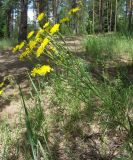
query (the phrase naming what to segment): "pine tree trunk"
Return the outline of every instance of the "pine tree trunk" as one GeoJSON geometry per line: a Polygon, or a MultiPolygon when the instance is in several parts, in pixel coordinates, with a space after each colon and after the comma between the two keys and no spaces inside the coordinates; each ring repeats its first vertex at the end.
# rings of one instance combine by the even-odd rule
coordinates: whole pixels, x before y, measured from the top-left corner
{"type": "Polygon", "coordinates": [[[11,29],[10,31],[11,27],[11,16],[12,10],[10,8],[7,12],[7,18],[6,29],[7,27],[6,31],[6,35],[9,39],[11,36],[11,29]]]}
{"type": "Polygon", "coordinates": [[[20,16],[19,31],[19,35],[18,40],[19,42],[27,39],[27,14],[28,4],[28,0],[20,0],[20,5],[21,9],[20,7],[21,11],[20,16]]]}
{"type": "Polygon", "coordinates": [[[56,21],[57,11],[56,0],[51,1],[54,3],[52,3],[53,9],[53,14],[54,24],[56,21]]]}
{"type": "Polygon", "coordinates": [[[109,3],[108,1],[106,5],[107,5],[106,11],[107,9],[107,25],[106,23],[107,27],[107,32],[109,32],[109,3]]]}
{"type": "Polygon", "coordinates": [[[132,0],[129,0],[129,11],[128,15],[129,13],[128,18],[128,31],[131,32],[132,30],[132,14],[133,10],[132,7],[133,9],[132,0]]]}
{"type": "Polygon", "coordinates": [[[127,21],[128,13],[128,1],[130,0],[126,0],[126,7],[125,18],[127,21]]]}
{"type": "Polygon", "coordinates": [[[112,0],[110,3],[110,29],[109,29],[111,33],[112,29],[112,0]]]}
{"type": "Polygon", "coordinates": [[[92,26],[92,30],[94,34],[95,31],[95,0],[93,0],[93,15],[92,26]]]}
{"type": "Polygon", "coordinates": [[[34,30],[38,29],[37,28],[37,17],[38,13],[37,8],[37,4],[36,0],[33,0],[33,22],[34,30]]]}
{"type": "MultiPolygon", "coordinates": [[[[48,0],[38,0],[38,12],[39,14],[42,13],[48,14],[47,13],[48,8],[47,10],[48,4],[48,0]]],[[[47,21],[47,16],[40,22],[39,23],[42,28],[43,24],[47,21]]]]}
{"type": "Polygon", "coordinates": [[[99,28],[100,32],[103,32],[104,30],[104,24],[103,20],[104,16],[103,18],[104,9],[104,5],[103,7],[104,1],[103,0],[99,0],[99,28]]]}
{"type": "MultiPolygon", "coordinates": [[[[75,14],[73,17],[73,30],[74,34],[77,34],[78,31],[77,26],[77,16],[75,14]]],[[[73,0],[72,3],[72,8],[76,8],[77,6],[77,0],[73,0]]]]}
{"type": "Polygon", "coordinates": [[[118,1],[116,0],[115,5],[115,21],[114,30],[116,33],[117,29],[117,9],[118,1]]]}
{"type": "Polygon", "coordinates": [[[59,21],[59,16],[58,9],[60,1],[58,0],[54,0],[52,1],[53,3],[52,2],[53,8],[53,15],[54,21],[55,23],[59,21]]]}

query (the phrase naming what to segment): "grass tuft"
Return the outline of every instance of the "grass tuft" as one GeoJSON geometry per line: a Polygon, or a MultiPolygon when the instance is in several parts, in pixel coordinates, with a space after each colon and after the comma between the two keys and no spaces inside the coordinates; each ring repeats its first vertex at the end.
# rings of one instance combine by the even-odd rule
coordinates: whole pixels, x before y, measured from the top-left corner
{"type": "Polygon", "coordinates": [[[8,39],[1,39],[0,42],[0,50],[5,50],[10,49],[18,42],[16,40],[8,39]]]}

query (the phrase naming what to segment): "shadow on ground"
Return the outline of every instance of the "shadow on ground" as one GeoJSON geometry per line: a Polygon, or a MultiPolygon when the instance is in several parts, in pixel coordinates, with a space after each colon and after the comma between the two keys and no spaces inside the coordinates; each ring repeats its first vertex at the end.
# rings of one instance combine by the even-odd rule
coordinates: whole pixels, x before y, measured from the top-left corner
{"type": "MultiPolygon", "coordinates": [[[[11,77],[13,76],[17,82],[19,84],[24,83],[26,79],[26,74],[28,70],[31,66],[28,62],[20,61],[18,59],[18,55],[13,55],[13,54],[10,50],[8,51],[3,52],[5,53],[0,53],[0,83],[8,76],[11,77]]],[[[0,111],[2,111],[2,110],[5,106],[9,106],[15,91],[13,90],[15,89],[11,89],[15,86],[12,86],[8,85],[10,84],[8,77],[5,81],[5,85],[7,89],[5,90],[5,94],[9,95],[9,97],[0,97],[0,111]]]]}

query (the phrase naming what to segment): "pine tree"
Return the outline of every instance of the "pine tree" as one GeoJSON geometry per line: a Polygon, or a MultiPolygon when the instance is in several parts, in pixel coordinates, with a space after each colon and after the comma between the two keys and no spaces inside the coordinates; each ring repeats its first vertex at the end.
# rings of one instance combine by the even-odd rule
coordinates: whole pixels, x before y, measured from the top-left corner
{"type": "Polygon", "coordinates": [[[18,40],[19,42],[27,39],[27,16],[28,4],[28,0],[20,0],[20,16],[19,29],[19,33],[18,40]]]}

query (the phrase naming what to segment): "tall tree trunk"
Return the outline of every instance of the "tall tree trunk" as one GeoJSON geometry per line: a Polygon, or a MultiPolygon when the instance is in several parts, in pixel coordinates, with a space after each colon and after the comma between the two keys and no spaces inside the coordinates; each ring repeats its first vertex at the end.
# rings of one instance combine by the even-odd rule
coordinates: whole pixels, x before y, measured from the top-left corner
{"type": "Polygon", "coordinates": [[[57,0],[53,0],[52,2],[53,10],[53,17],[55,23],[57,20],[57,0]]]}
{"type": "Polygon", "coordinates": [[[110,5],[110,29],[108,30],[112,31],[112,0],[111,0],[110,5]]]}
{"type": "Polygon", "coordinates": [[[36,0],[33,0],[33,22],[34,30],[38,29],[37,28],[37,14],[38,16],[37,4],[36,0]]]}
{"type": "Polygon", "coordinates": [[[28,0],[20,0],[20,4],[21,10],[20,16],[19,31],[19,35],[18,40],[19,42],[27,39],[27,14],[28,4],[28,0]]]}
{"type": "Polygon", "coordinates": [[[130,0],[126,0],[126,7],[125,16],[125,20],[127,20],[128,14],[128,3],[129,5],[128,1],[130,0]]]}
{"type": "Polygon", "coordinates": [[[103,18],[104,10],[104,0],[99,0],[99,28],[100,32],[103,32],[104,30],[104,22],[103,20],[104,16],[103,18]]]}
{"type": "MultiPolygon", "coordinates": [[[[0,23],[0,39],[3,35],[2,26],[2,23],[0,23]]],[[[0,10],[2,6],[2,0],[0,0],[0,10]]],[[[0,15],[0,18],[2,22],[2,15],[0,15]]]]}
{"type": "Polygon", "coordinates": [[[92,30],[94,34],[95,31],[95,0],[93,0],[93,15],[92,26],[92,30]]]}
{"type": "Polygon", "coordinates": [[[13,36],[14,27],[13,24],[14,26],[14,10],[12,9],[11,15],[10,28],[10,38],[13,38],[14,34],[13,36]]]}
{"type": "Polygon", "coordinates": [[[107,1],[106,7],[107,5],[106,9],[107,13],[107,25],[106,23],[107,27],[107,32],[109,32],[109,2],[107,1]]]}
{"type": "Polygon", "coordinates": [[[54,22],[58,22],[59,20],[58,8],[59,6],[60,0],[54,0],[52,1],[53,9],[53,14],[54,22]]]}
{"type": "Polygon", "coordinates": [[[11,19],[12,9],[9,9],[7,12],[7,16],[6,29],[6,35],[9,39],[11,36],[11,19]]]}
{"type": "Polygon", "coordinates": [[[48,6],[48,0],[37,0],[38,4],[38,8],[39,14],[43,12],[47,14],[48,6]]]}
{"type": "MultiPolygon", "coordinates": [[[[37,1],[38,5],[38,11],[39,15],[40,13],[44,13],[47,14],[48,6],[48,0],[39,0],[37,1]]],[[[42,27],[45,22],[47,21],[47,17],[45,17],[44,20],[43,20],[40,22],[39,23],[41,27],[42,27]]]]}
{"type": "Polygon", "coordinates": [[[116,0],[115,3],[115,21],[114,30],[116,33],[117,29],[117,12],[118,0],[116,0]]]}
{"type": "MultiPolygon", "coordinates": [[[[75,13],[73,16],[73,30],[74,34],[77,34],[78,30],[77,25],[77,17],[75,13]]],[[[77,6],[77,0],[73,0],[72,3],[72,8],[76,8],[77,6]]]]}
{"type": "Polygon", "coordinates": [[[128,31],[131,32],[132,30],[132,15],[133,9],[132,0],[129,0],[129,11],[128,15],[129,13],[128,18],[128,31]]]}
{"type": "Polygon", "coordinates": [[[46,1],[42,0],[39,0],[38,2],[38,6],[39,14],[43,12],[45,12],[45,3],[44,2],[46,1]]]}

